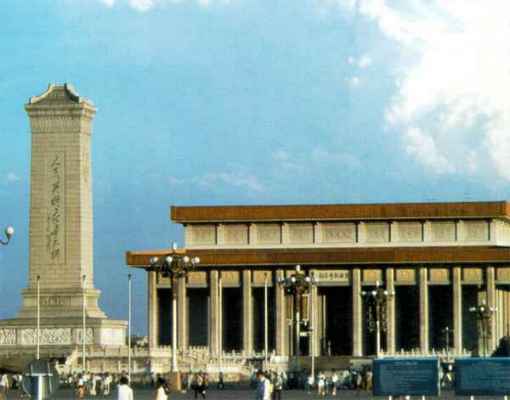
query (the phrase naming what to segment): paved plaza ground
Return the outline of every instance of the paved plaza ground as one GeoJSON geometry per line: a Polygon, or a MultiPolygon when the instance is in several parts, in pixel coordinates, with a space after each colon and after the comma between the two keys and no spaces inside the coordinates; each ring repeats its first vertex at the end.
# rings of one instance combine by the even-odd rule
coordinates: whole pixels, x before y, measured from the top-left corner
{"type": "MultiPolygon", "coordinates": [[[[255,399],[254,391],[247,390],[228,390],[222,391],[212,390],[207,393],[207,399],[212,400],[234,400],[255,399]]],[[[325,399],[333,400],[334,399],[350,399],[354,400],[363,399],[370,399],[374,397],[366,391],[354,392],[356,391],[341,391],[335,396],[326,396],[325,399]]],[[[297,391],[293,390],[283,392],[282,400],[313,400],[324,399],[314,394],[309,394],[303,391],[297,391]]],[[[135,392],[135,400],[154,400],[154,394],[152,390],[146,389],[137,389],[135,392]]],[[[53,399],[75,399],[73,392],[66,389],[58,392],[53,399]]],[[[184,394],[182,393],[170,395],[170,400],[176,399],[183,400],[194,398],[193,394],[189,392],[184,394]]],[[[116,393],[106,397],[102,396],[86,397],[87,400],[116,399],[116,393]]],[[[7,398],[8,400],[23,399],[18,392],[11,392],[7,398]]],[[[440,399],[451,399],[456,398],[452,392],[448,392],[441,395],[440,399]]],[[[457,397],[460,399],[470,399],[467,397],[457,397]]],[[[489,397],[484,397],[484,399],[492,399],[489,397]]],[[[420,399],[418,396],[412,399],[420,399]]],[[[502,399],[502,396],[497,399],[502,399]]]]}

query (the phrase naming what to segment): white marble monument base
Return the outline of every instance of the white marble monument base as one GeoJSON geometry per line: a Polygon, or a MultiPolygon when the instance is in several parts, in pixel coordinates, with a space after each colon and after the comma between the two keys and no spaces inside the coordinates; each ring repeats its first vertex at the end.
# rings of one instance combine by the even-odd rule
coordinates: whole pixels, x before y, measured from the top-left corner
{"type": "MultiPolygon", "coordinates": [[[[41,355],[43,357],[47,349],[54,357],[60,348],[63,354],[68,354],[69,350],[82,345],[83,328],[81,318],[52,318],[50,319],[41,319],[40,337],[41,355]]],[[[37,341],[37,322],[35,318],[0,320],[0,350],[7,349],[18,349],[35,348],[37,341]]],[[[86,318],[86,325],[85,344],[94,346],[107,347],[111,346],[118,347],[126,345],[126,335],[127,325],[125,321],[120,321],[95,318],[86,318]]]]}

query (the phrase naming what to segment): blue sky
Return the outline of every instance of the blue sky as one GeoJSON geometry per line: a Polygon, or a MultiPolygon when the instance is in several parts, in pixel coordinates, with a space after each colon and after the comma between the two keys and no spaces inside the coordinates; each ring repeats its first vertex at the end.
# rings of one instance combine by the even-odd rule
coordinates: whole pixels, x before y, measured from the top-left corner
{"type": "MultiPolygon", "coordinates": [[[[28,120],[22,107],[30,96],[42,93],[50,82],[71,82],[80,94],[93,100],[98,107],[93,136],[93,179],[95,222],[95,285],[103,291],[101,304],[112,318],[126,318],[125,280],[116,276],[125,277],[124,254],[127,249],[163,248],[176,239],[182,243],[182,231],[168,220],[169,205],[220,204],[322,203],[502,199],[510,197],[507,183],[510,177],[508,128],[510,120],[508,102],[510,53],[508,44],[510,5],[498,0],[481,3],[473,0],[430,1],[338,0],[115,0],[3,0],[0,9],[0,225],[14,224],[17,234],[11,246],[0,249],[0,293],[3,300],[0,318],[14,316],[20,304],[20,290],[25,287],[28,264],[28,226],[30,139],[28,120]]],[[[136,331],[145,332],[146,289],[144,272],[135,272],[135,292],[137,303],[134,316],[136,331]]]]}

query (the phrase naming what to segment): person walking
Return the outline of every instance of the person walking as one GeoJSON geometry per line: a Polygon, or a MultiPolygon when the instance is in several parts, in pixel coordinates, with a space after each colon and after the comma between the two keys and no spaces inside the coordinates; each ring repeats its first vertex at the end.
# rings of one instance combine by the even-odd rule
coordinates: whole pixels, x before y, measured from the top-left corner
{"type": "Polygon", "coordinates": [[[259,370],[257,373],[257,381],[256,396],[256,400],[270,400],[271,393],[270,390],[270,383],[269,381],[263,372],[263,371],[259,370]]]}
{"type": "Polygon", "coordinates": [[[156,384],[157,389],[156,391],[155,400],[168,400],[169,389],[167,384],[165,380],[161,378],[159,378],[156,384]]]}
{"type": "Polygon", "coordinates": [[[9,387],[9,379],[7,374],[2,374],[0,377],[0,399],[6,399],[9,387]]]}
{"type": "Polygon", "coordinates": [[[331,379],[332,387],[331,392],[332,396],[336,396],[337,392],[338,382],[338,375],[336,371],[333,371],[333,373],[331,379]]]}
{"type": "Polygon", "coordinates": [[[224,390],[224,375],[222,371],[219,372],[218,385],[218,389],[220,390],[224,390]]]}
{"type": "Polygon", "coordinates": [[[325,377],[323,373],[320,373],[318,379],[317,385],[318,395],[322,397],[324,397],[326,394],[326,381],[325,377]]]}
{"type": "Polygon", "coordinates": [[[281,397],[283,389],[284,382],[283,381],[283,377],[280,373],[276,373],[275,378],[274,376],[273,395],[273,400],[281,400],[281,397]]]}
{"type": "Polygon", "coordinates": [[[129,385],[129,381],[127,377],[123,375],[120,379],[118,389],[118,395],[117,400],[134,400],[134,394],[132,389],[129,385]]]}

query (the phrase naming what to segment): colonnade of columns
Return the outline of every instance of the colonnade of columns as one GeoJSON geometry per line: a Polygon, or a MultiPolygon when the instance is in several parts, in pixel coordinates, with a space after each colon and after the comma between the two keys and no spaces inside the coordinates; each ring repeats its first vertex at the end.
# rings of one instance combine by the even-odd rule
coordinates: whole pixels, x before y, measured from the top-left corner
{"type": "MultiPolygon", "coordinates": [[[[211,355],[222,354],[223,331],[222,326],[222,283],[219,269],[209,270],[208,343],[211,355]]],[[[503,296],[496,289],[496,276],[494,267],[488,265],[485,269],[484,290],[481,292],[488,307],[506,307],[507,311],[502,310],[491,319],[492,333],[489,343],[490,350],[496,347],[498,338],[504,334],[503,321],[510,327],[509,317],[501,315],[510,313],[510,296],[503,296]]],[[[287,299],[282,286],[275,283],[269,290],[274,290],[275,319],[274,324],[274,349],[277,355],[292,355],[289,320],[293,318],[287,305],[287,299]]],[[[363,337],[364,323],[362,291],[362,268],[352,268],[350,282],[352,293],[352,356],[364,356],[364,341],[363,337]]],[[[248,355],[254,351],[253,287],[252,270],[246,269],[241,272],[242,321],[242,351],[248,355]]],[[[451,284],[453,328],[452,352],[459,353],[463,351],[463,341],[462,266],[452,266],[451,271],[451,284]]],[[[430,349],[429,326],[429,293],[428,268],[424,266],[417,268],[417,282],[419,298],[419,348],[422,353],[427,353],[430,349]]],[[[156,272],[148,272],[148,290],[149,308],[148,312],[149,342],[151,347],[158,346],[159,324],[157,285],[156,272]]],[[[177,287],[178,295],[178,347],[185,350],[189,344],[188,313],[193,311],[187,308],[186,295],[187,291],[185,279],[180,279],[177,287]]],[[[385,353],[392,353],[396,352],[396,297],[390,297],[386,304],[387,324],[385,353]]],[[[318,288],[314,287],[310,295],[315,311],[311,317],[314,334],[310,351],[317,355],[321,353],[320,334],[320,320],[318,288]]],[[[388,267],[383,270],[383,279],[385,288],[393,293],[396,285],[396,267],[388,267]]],[[[284,277],[286,270],[276,269],[273,275],[275,282],[284,277]]]]}

